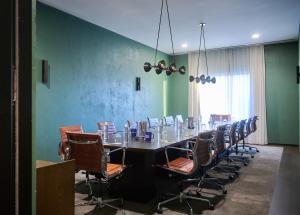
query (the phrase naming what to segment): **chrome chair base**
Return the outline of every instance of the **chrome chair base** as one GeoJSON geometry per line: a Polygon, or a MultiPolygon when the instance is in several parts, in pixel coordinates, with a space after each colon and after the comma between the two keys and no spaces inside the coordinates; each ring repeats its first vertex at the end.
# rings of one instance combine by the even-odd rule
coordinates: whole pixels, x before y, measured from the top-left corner
{"type": "Polygon", "coordinates": [[[184,201],[188,206],[190,210],[190,214],[193,215],[193,209],[188,201],[188,200],[192,200],[203,201],[208,203],[208,206],[210,210],[214,210],[214,206],[210,201],[210,200],[198,197],[193,196],[188,194],[189,193],[180,192],[179,195],[176,195],[173,197],[164,201],[158,203],[157,208],[157,213],[161,214],[163,213],[162,206],[168,203],[179,200],[180,204],[181,203],[184,201]]]}
{"type": "Polygon", "coordinates": [[[88,175],[86,179],[86,180],[80,182],[80,184],[85,182],[89,189],[89,192],[88,197],[91,197],[91,200],[86,202],[75,204],[76,208],[78,206],[83,206],[94,205],[100,209],[106,206],[107,206],[118,211],[119,210],[121,210],[123,215],[125,215],[123,208],[124,203],[123,198],[119,198],[105,199],[105,200],[101,197],[97,197],[93,195],[93,191],[92,189],[91,182],[100,183],[98,179],[89,179],[88,175]],[[117,207],[113,205],[109,204],[112,202],[116,202],[114,201],[119,201],[119,207],[117,207]]]}

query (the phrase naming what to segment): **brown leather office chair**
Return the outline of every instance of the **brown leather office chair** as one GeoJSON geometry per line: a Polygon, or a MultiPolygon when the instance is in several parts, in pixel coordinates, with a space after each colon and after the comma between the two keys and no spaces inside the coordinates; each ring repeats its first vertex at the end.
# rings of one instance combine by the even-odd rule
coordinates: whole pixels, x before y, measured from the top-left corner
{"type": "MultiPolygon", "coordinates": [[[[70,150],[68,153],[68,159],[75,159],[75,168],[77,171],[82,170],[86,171],[88,174],[95,175],[97,183],[109,183],[110,180],[119,176],[120,176],[123,171],[126,167],[124,164],[125,158],[125,148],[118,148],[107,153],[105,153],[100,134],[88,133],[77,133],[67,132],[68,142],[70,146],[70,150]],[[123,153],[122,160],[118,163],[108,163],[108,158],[111,154],[120,150],[124,152],[123,153]]],[[[104,200],[100,197],[96,197],[93,193],[91,187],[89,178],[87,178],[87,182],[89,186],[90,190],[90,194],[92,194],[92,200],[89,202],[80,205],[96,205],[100,207],[108,206],[116,209],[120,209],[109,204],[114,201],[119,201],[123,205],[123,198],[114,199],[110,199],[104,200]]]]}
{"type": "Polygon", "coordinates": [[[231,159],[230,160],[241,163],[243,163],[244,167],[248,165],[249,161],[248,157],[245,157],[241,155],[239,155],[239,151],[238,150],[237,145],[240,140],[239,131],[240,127],[238,126],[242,123],[238,121],[233,123],[232,123],[230,128],[229,135],[229,141],[228,139],[229,147],[227,156],[231,159]],[[234,153],[236,155],[234,155],[230,153],[234,153]]]}
{"type": "Polygon", "coordinates": [[[234,175],[235,176],[239,175],[238,168],[239,170],[239,166],[233,165],[232,164],[226,155],[227,151],[227,149],[225,141],[225,132],[227,131],[228,127],[227,125],[222,125],[217,127],[217,129],[214,133],[215,137],[215,148],[214,153],[216,154],[215,159],[215,166],[211,169],[219,173],[221,173],[225,174],[228,179],[234,179],[234,175]],[[221,161],[226,161],[226,163],[225,163],[221,161]]]}
{"type": "Polygon", "coordinates": [[[254,132],[258,129],[257,128],[256,121],[258,120],[258,116],[253,116],[255,117],[252,117],[250,128],[252,129],[250,129],[252,134],[254,132]]]}
{"type": "MultiPolygon", "coordinates": [[[[249,118],[245,124],[244,135],[242,139],[242,143],[240,144],[238,144],[239,150],[242,151],[247,154],[251,154],[251,156],[252,158],[254,153],[259,152],[258,148],[257,148],[246,143],[245,144],[245,140],[252,132],[251,127],[254,126],[255,122],[256,122],[257,116],[254,117],[250,118],[249,118]]],[[[255,124],[255,128],[256,130],[256,126],[255,124]]]]}
{"type": "MultiPolygon", "coordinates": [[[[201,139],[198,137],[196,142],[193,145],[193,149],[174,147],[165,147],[165,154],[167,163],[159,166],[162,168],[169,171],[188,178],[190,179],[186,180],[182,180],[182,182],[193,182],[193,183],[197,182],[205,183],[204,177],[199,178],[198,176],[201,174],[201,169],[206,166],[210,165],[213,157],[211,147],[212,149],[212,139],[201,139]],[[171,161],[169,159],[169,150],[174,150],[183,152],[187,154],[190,153],[192,154],[192,159],[189,158],[189,156],[183,157],[179,157],[171,161]]],[[[162,206],[170,202],[177,200],[186,202],[190,209],[191,214],[193,213],[193,209],[187,200],[196,200],[203,201],[208,203],[210,209],[214,209],[214,205],[212,204],[210,200],[198,197],[185,192],[181,189],[179,194],[171,198],[164,201],[158,203],[157,208],[157,213],[162,213],[162,206]]]]}
{"type": "Polygon", "coordinates": [[[59,148],[58,153],[61,158],[61,160],[66,160],[66,152],[70,146],[69,146],[66,132],[72,132],[83,133],[83,129],[81,125],[75,125],[73,126],[65,126],[60,128],[61,141],[59,145],[59,148]]]}

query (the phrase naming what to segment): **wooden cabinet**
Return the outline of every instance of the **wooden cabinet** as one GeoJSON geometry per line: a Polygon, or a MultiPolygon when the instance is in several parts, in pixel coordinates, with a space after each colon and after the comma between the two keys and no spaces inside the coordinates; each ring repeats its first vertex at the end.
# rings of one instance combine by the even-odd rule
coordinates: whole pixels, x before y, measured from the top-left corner
{"type": "Polygon", "coordinates": [[[36,163],[36,215],[74,215],[74,195],[75,173],[75,162],[74,160],[58,163],[47,161],[37,160],[36,163]]]}

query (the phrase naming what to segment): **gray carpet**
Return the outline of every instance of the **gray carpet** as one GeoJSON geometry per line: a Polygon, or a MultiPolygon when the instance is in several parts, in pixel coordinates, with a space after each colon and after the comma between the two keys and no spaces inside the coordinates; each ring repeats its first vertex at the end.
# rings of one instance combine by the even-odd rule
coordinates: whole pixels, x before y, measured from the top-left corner
{"type": "MultiPolygon", "coordinates": [[[[226,186],[228,193],[225,197],[219,193],[210,189],[204,189],[205,194],[203,195],[212,199],[216,206],[214,210],[208,210],[206,204],[196,201],[192,201],[191,204],[194,210],[194,214],[198,214],[213,215],[213,214],[228,215],[240,214],[245,215],[261,215],[268,214],[276,177],[278,171],[283,149],[282,147],[270,146],[259,146],[260,153],[256,154],[247,167],[242,167],[240,171],[240,176],[232,182],[227,184],[226,186]]],[[[156,207],[155,200],[146,204],[142,204],[124,201],[125,214],[129,215],[148,214],[156,214],[156,207]]],[[[96,206],[77,206],[75,209],[75,215],[81,215],[86,214],[90,215],[95,214],[95,215],[102,214],[108,215],[113,214],[122,214],[121,212],[107,207],[100,209],[94,207],[96,206]]],[[[184,214],[188,214],[189,210],[187,206],[178,202],[167,205],[167,208],[164,208],[163,214],[172,214],[177,215],[184,214]]],[[[87,194],[82,192],[75,192],[75,204],[87,201],[87,194]]],[[[82,180],[82,174],[76,174],[76,182],[82,180]]],[[[85,186],[84,184],[75,186],[85,186]]]]}

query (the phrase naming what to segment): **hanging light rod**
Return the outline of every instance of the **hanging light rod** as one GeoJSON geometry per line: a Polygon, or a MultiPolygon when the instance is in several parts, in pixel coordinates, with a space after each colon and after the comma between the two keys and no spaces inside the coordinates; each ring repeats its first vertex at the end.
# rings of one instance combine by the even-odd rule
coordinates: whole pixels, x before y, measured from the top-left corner
{"type": "Polygon", "coordinates": [[[147,72],[151,71],[152,68],[155,68],[156,74],[161,74],[164,70],[168,76],[178,71],[180,74],[184,75],[186,70],[185,66],[182,66],[177,69],[175,61],[174,47],[173,43],[173,39],[171,25],[169,13],[168,2],[168,0],[161,0],[161,4],[160,17],[159,21],[157,37],[156,44],[155,55],[155,59],[153,64],[146,62],[144,64],[144,71],[147,72]],[[164,5],[164,1],[166,2],[166,4],[167,14],[169,27],[170,37],[172,47],[173,59],[173,63],[170,64],[170,66],[167,66],[165,60],[160,60],[156,65],[156,60],[157,56],[158,46],[160,34],[161,24],[162,14],[164,5]]]}
{"type": "Polygon", "coordinates": [[[211,78],[208,73],[208,65],[207,58],[206,47],[204,31],[204,26],[207,24],[203,22],[201,23],[200,24],[201,29],[200,33],[200,37],[199,46],[198,55],[197,70],[197,74],[196,76],[192,76],[192,74],[189,78],[190,83],[191,82],[196,81],[194,82],[199,83],[201,82],[203,84],[207,83],[211,83],[215,84],[216,83],[216,79],[215,77],[211,78]],[[200,57],[201,44],[202,36],[203,38],[203,42],[205,58],[206,72],[206,76],[203,74],[199,76],[200,57]]]}

